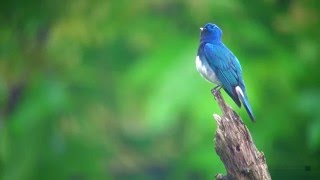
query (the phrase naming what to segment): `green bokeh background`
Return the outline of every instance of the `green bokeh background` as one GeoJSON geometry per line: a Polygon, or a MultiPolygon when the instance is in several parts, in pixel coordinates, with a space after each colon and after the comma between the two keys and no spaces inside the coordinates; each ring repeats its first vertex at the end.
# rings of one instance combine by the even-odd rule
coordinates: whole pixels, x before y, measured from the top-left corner
{"type": "Polygon", "coordinates": [[[216,126],[211,114],[221,113],[209,90],[214,86],[201,78],[195,67],[195,58],[199,41],[199,27],[208,22],[217,23],[224,32],[223,41],[237,56],[241,63],[249,97],[257,122],[251,123],[244,109],[240,109],[224,94],[230,105],[240,114],[250,130],[258,149],[264,152],[273,179],[316,179],[320,174],[320,66],[319,55],[320,43],[319,18],[320,0],[267,0],[261,1],[237,0],[194,0],[176,1],[168,0],[68,1],[21,1],[1,1],[0,14],[0,179],[8,180],[33,179],[213,179],[217,173],[225,173],[224,167],[214,150],[213,137],[216,126]]]}

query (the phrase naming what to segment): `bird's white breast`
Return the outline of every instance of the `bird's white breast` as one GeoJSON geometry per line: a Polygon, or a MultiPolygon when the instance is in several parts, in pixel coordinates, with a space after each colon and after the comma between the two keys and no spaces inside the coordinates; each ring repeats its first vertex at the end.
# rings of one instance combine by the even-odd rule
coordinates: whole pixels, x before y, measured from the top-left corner
{"type": "Polygon", "coordinates": [[[206,62],[201,61],[200,57],[198,55],[196,58],[196,67],[198,71],[201,75],[203,77],[210,82],[214,83],[218,85],[220,84],[214,72],[209,66],[206,62]]]}

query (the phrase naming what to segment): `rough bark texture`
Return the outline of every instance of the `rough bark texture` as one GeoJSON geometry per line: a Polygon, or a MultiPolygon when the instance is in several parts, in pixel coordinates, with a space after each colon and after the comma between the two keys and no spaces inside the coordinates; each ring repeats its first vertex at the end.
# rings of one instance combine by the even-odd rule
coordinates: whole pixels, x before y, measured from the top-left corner
{"type": "Polygon", "coordinates": [[[217,123],[217,128],[214,140],[215,145],[215,149],[220,158],[224,164],[227,171],[227,175],[217,174],[216,179],[230,180],[235,179],[248,179],[267,180],[271,179],[263,152],[259,152],[254,144],[251,136],[249,131],[241,119],[225,102],[221,95],[220,91],[214,91],[213,94],[219,105],[223,113],[222,118],[218,115],[214,114],[214,117],[217,123]]]}

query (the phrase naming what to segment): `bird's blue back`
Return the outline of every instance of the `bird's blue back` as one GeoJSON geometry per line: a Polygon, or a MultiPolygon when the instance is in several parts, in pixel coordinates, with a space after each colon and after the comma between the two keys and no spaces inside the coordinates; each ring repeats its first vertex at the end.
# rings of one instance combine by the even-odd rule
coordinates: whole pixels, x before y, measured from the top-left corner
{"type": "Polygon", "coordinates": [[[222,87],[236,103],[240,108],[241,104],[235,90],[235,86],[240,86],[245,94],[245,88],[244,83],[242,79],[242,71],[241,66],[238,60],[228,48],[221,42],[202,42],[198,50],[198,54],[203,61],[206,60],[210,67],[215,73],[222,87]]]}

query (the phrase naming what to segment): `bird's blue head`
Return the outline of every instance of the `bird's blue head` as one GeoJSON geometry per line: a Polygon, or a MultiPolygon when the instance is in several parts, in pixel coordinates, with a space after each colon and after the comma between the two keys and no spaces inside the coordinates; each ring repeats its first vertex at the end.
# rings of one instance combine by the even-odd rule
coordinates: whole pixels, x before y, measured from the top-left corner
{"type": "Polygon", "coordinates": [[[221,41],[222,34],[222,30],[216,25],[211,23],[207,23],[206,25],[200,28],[201,32],[201,37],[200,42],[217,42],[221,41]]]}

